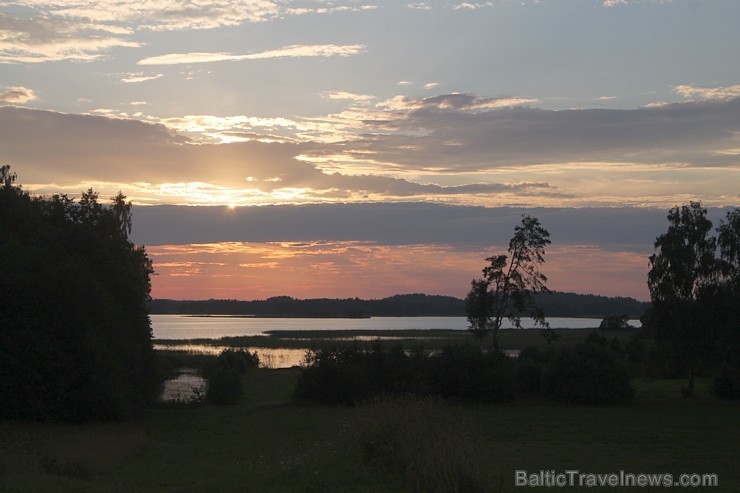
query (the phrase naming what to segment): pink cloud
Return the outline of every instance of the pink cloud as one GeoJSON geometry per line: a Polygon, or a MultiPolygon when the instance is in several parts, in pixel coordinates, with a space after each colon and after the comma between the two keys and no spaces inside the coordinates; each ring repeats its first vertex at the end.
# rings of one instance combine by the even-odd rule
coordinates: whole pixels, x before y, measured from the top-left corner
{"type": "MultiPolygon", "coordinates": [[[[280,295],[289,295],[297,298],[344,297],[379,298],[401,293],[419,292],[464,297],[472,278],[480,277],[485,257],[499,251],[441,245],[380,245],[372,242],[352,241],[335,242],[223,243],[155,246],[147,248],[158,274],[153,279],[153,297],[158,298],[191,299],[223,298],[258,299],[280,295]]],[[[543,270],[550,278],[549,287],[554,290],[618,296],[632,296],[642,300],[647,298],[646,282],[647,260],[643,255],[627,252],[606,251],[593,246],[564,246],[550,249],[543,270]]]]}

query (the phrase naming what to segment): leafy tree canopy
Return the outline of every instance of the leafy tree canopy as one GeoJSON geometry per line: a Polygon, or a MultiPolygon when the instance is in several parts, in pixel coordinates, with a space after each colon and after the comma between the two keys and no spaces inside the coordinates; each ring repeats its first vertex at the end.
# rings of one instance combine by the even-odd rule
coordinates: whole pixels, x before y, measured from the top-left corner
{"type": "Polygon", "coordinates": [[[3,165],[0,170],[0,258],[3,264],[0,280],[0,417],[72,421],[131,417],[137,414],[156,392],[154,361],[147,307],[149,299],[152,265],[143,247],[136,247],[127,238],[131,223],[131,205],[120,192],[110,207],[102,204],[93,190],[85,191],[78,201],[65,195],[46,197],[31,196],[15,183],[16,175],[3,165]]]}

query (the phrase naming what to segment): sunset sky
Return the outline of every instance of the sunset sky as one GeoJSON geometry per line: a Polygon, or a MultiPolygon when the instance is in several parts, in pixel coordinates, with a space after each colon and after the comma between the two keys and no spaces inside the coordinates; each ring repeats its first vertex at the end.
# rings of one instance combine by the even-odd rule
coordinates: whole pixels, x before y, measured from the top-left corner
{"type": "Polygon", "coordinates": [[[10,0],[0,3],[0,164],[10,164],[25,189],[38,194],[66,193],[74,196],[91,186],[107,198],[121,190],[135,203],[133,240],[146,246],[156,266],[152,296],[173,298],[376,297],[415,292],[464,296],[486,257],[504,248],[522,214],[535,214],[553,237],[544,268],[551,289],[647,299],[646,277],[653,239],[667,228],[667,208],[701,199],[717,225],[725,207],[740,207],[740,3],[736,0],[496,0],[492,1],[238,0],[10,0]]]}

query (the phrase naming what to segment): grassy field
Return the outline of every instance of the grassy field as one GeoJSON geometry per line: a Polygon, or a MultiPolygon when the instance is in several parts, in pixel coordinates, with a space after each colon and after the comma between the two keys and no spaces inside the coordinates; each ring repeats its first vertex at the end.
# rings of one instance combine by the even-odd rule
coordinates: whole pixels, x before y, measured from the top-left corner
{"type": "MultiPolygon", "coordinates": [[[[740,404],[716,400],[709,394],[707,382],[701,381],[694,401],[680,398],[681,381],[638,380],[634,402],[621,407],[582,407],[554,404],[536,399],[521,399],[506,405],[462,405],[427,402],[374,403],[351,408],[298,405],[289,402],[299,370],[254,370],[244,378],[244,396],[238,405],[223,407],[207,406],[176,409],[151,409],[142,423],[64,425],[0,422],[0,491],[153,491],[209,492],[232,491],[354,491],[361,492],[430,490],[426,485],[435,484],[444,492],[446,474],[460,470],[475,476],[484,491],[522,491],[513,486],[515,470],[577,469],[583,472],[718,473],[721,486],[698,491],[740,492],[740,425],[740,404]],[[368,438],[379,431],[383,433],[379,444],[394,461],[379,464],[377,454],[368,456],[368,438]]],[[[611,487],[587,491],[615,491],[611,487]]],[[[647,491],[672,491],[663,487],[647,491]]],[[[673,491],[692,491],[689,487],[673,491]]]]}

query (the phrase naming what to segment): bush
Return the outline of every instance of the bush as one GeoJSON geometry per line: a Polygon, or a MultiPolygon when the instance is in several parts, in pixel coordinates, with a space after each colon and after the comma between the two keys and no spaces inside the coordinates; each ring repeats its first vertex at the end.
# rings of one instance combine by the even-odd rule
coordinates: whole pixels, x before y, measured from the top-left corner
{"type": "Polygon", "coordinates": [[[259,358],[256,352],[252,353],[245,351],[229,349],[222,351],[217,360],[217,366],[232,369],[241,374],[245,373],[250,368],[255,368],[259,366],[259,358]]]}
{"type": "Polygon", "coordinates": [[[628,315],[624,314],[622,315],[609,316],[603,319],[600,324],[599,329],[604,330],[627,330],[635,328],[628,323],[629,319],[628,315]]]}
{"type": "Polygon", "coordinates": [[[307,353],[306,362],[296,386],[294,398],[325,404],[355,404],[381,394],[409,394],[466,399],[487,402],[500,402],[512,400],[514,394],[513,363],[506,357],[496,354],[484,354],[478,349],[465,346],[446,348],[441,354],[426,356],[419,352],[412,356],[407,355],[398,344],[387,351],[378,343],[369,353],[359,349],[327,350],[307,353]]]}
{"type": "Polygon", "coordinates": [[[516,362],[516,382],[518,389],[522,392],[539,392],[541,387],[542,373],[545,365],[552,353],[551,351],[544,351],[535,346],[527,346],[521,350],[516,362]]]}
{"type": "Polygon", "coordinates": [[[496,353],[483,353],[480,349],[469,346],[453,346],[445,348],[441,354],[431,356],[427,363],[427,370],[423,376],[426,381],[430,395],[447,398],[455,398],[485,402],[507,402],[512,400],[515,392],[514,377],[514,363],[509,357],[496,353]]]}
{"type": "Polygon", "coordinates": [[[229,405],[237,403],[242,393],[241,380],[240,374],[237,369],[228,367],[218,367],[208,373],[208,384],[206,394],[206,400],[211,403],[222,405],[229,405]]]}
{"type": "Polygon", "coordinates": [[[562,348],[554,354],[543,370],[542,381],[542,390],[545,395],[553,400],[584,404],[617,404],[630,398],[633,392],[630,381],[630,376],[623,362],[608,348],[591,344],[579,344],[572,347],[562,348]]]}
{"type": "Polygon", "coordinates": [[[241,375],[246,373],[248,369],[257,367],[259,363],[258,354],[239,350],[223,350],[217,358],[211,358],[204,370],[204,375],[208,382],[206,393],[206,401],[214,404],[229,405],[237,403],[242,393],[241,375]]]}

